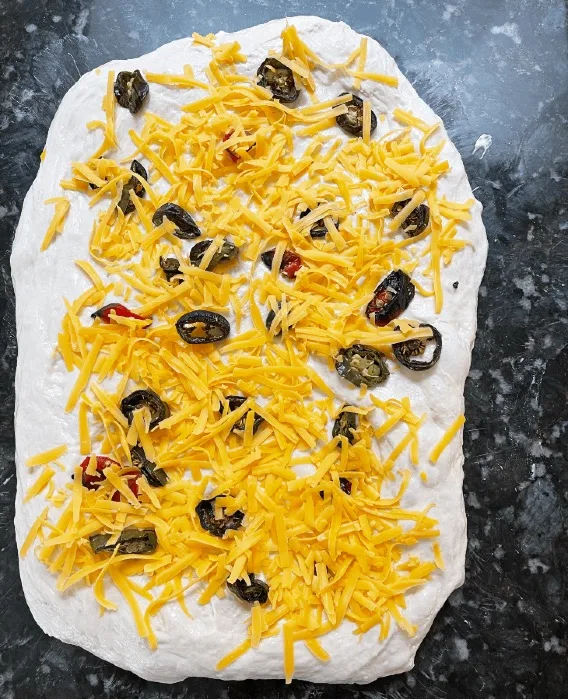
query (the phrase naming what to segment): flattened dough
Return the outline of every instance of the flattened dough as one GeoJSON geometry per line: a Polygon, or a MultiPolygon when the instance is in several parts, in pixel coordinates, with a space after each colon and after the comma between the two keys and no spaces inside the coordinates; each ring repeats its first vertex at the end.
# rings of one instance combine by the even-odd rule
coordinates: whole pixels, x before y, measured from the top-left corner
{"type": "MultiPolygon", "coordinates": [[[[103,117],[101,105],[109,69],[182,73],[184,64],[191,64],[200,79],[211,52],[187,38],[175,41],[137,59],[111,62],[83,76],[64,98],[49,130],[44,161],[24,203],[12,253],[12,269],[16,293],[19,354],[16,381],[16,431],[18,486],[15,523],[19,547],[45,503],[41,496],[24,505],[21,498],[35,477],[25,466],[26,457],[65,442],[69,447],[68,464],[79,455],[76,416],[63,411],[75,374],[67,372],[60,357],[53,352],[64,311],[62,298],[75,299],[89,284],[73,261],[88,258],[88,239],[94,215],[83,195],[70,192],[71,207],[64,231],[44,254],[38,251],[53,209],[42,204],[48,197],[60,196],[59,181],[69,175],[71,162],[85,159],[100,145],[100,132],[87,132],[85,122],[103,117]]],[[[74,588],[61,595],[55,590],[55,579],[31,552],[19,565],[26,599],[37,623],[48,634],[81,647],[148,680],[172,683],[193,675],[234,679],[283,677],[282,637],[270,638],[218,674],[214,664],[244,639],[247,613],[229,599],[215,600],[209,605],[197,606],[194,593],[187,598],[194,620],[187,620],[177,605],[166,605],[154,620],[159,647],[153,652],[138,635],[129,609],[120,598],[120,610],[100,616],[90,588],[74,588]]],[[[415,473],[404,499],[404,506],[419,508],[436,502],[431,514],[439,520],[446,570],[435,573],[428,583],[407,595],[406,617],[419,628],[412,639],[393,624],[387,641],[379,643],[376,629],[359,639],[348,622],[322,640],[332,659],[328,664],[319,663],[302,644],[296,645],[296,678],[319,682],[370,682],[378,677],[410,670],[418,647],[447,596],[463,582],[466,529],[462,492],[462,462],[461,433],[447,448],[436,466],[429,466],[427,485],[415,473]]],[[[421,460],[427,462],[427,454],[463,407],[463,385],[468,372],[476,327],[477,296],[486,260],[487,242],[478,201],[464,235],[474,245],[457,254],[449,268],[443,268],[444,305],[441,315],[435,316],[432,300],[416,295],[411,316],[423,322],[435,323],[444,336],[443,356],[434,370],[414,378],[411,372],[398,372],[388,380],[390,396],[410,396],[416,414],[428,413],[428,422],[421,432],[421,460]],[[451,284],[459,279],[457,291],[451,284]]],[[[399,87],[395,89],[365,80],[359,94],[371,100],[375,112],[389,115],[374,137],[399,126],[391,116],[397,106],[432,124],[437,118],[398,69],[392,57],[374,40],[370,38],[366,70],[399,76],[399,87]]],[[[289,19],[309,46],[328,63],[342,61],[358,46],[361,37],[348,26],[311,16],[289,19]]],[[[277,20],[232,34],[218,33],[219,42],[238,41],[248,59],[238,70],[252,76],[270,49],[280,49],[285,20],[277,20]]],[[[440,193],[457,202],[473,196],[459,153],[448,139],[442,154],[452,168],[439,182],[440,193]]],[[[180,105],[197,98],[196,94],[152,84],[147,109],[167,117],[176,117],[180,105]]],[[[352,80],[343,74],[316,71],[319,98],[326,99],[352,89],[352,80]]],[[[119,109],[117,113],[117,134],[122,156],[132,151],[127,131],[141,126],[141,119],[119,109]]],[[[317,368],[342,400],[350,402],[360,394],[316,362],[317,368]]],[[[387,437],[386,449],[398,440],[396,430],[387,437]]],[[[438,138],[448,138],[442,126],[438,138]]]]}

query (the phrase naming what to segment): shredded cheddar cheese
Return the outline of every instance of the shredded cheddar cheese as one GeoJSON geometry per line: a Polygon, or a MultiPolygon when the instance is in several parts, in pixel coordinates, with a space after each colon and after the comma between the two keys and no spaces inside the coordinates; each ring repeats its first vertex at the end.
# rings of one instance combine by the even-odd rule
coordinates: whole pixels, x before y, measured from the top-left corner
{"type": "Polygon", "coordinates": [[[465,416],[461,413],[448,428],[440,440],[430,453],[429,457],[431,462],[436,463],[443,451],[451,442],[455,436],[465,423],[465,416]]]}
{"type": "Polygon", "coordinates": [[[366,99],[363,103],[363,140],[365,144],[369,144],[371,135],[371,103],[366,99]]]}
{"type": "Polygon", "coordinates": [[[45,251],[49,246],[57,233],[61,233],[63,230],[63,224],[68,212],[70,205],[70,203],[68,199],[64,197],[55,197],[45,201],[45,204],[56,204],[53,216],[46,232],[40,248],[41,251],[45,251]]]}
{"type": "Polygon", "coordinates": [[[37,454],[27,459],[26,464],[27,467],[32,467],[45,465],[58,459],[68,451],[67,445],[61,445],[37,454]]]}
{"type": "Polygon", "coordinates": [[[392,87],[398,87],[398,77],[373,72],[355,71],[352,70],[347,72],[358,81],[369,80],[375,82],[382,83],[392,87]]]}
{"type": "Polygon", "coordinates": [[[54,475],[55,475],[55,471],[51,467],[47,466],[42,471],[39,476],[36,480],[29,488],[26,493],[24,497],[24,502],[28,501],[35,496],[41,492],[48,484],[51,480],[54,475]]]}
{"type": "MultiPolygon", "coordinates": [[[[371,102],[363,101],[363,138],[331,141],[325,133],[345,111],[349,95],[318,102],[314,72],[328,68],[289,24],[283,32],[281,60],[313,98],[310,106],[294,109],[271,99],[271,93],[236,71],[245,58],[238,43],[217,45],[214,36],[193,35],[194,42],[212,51],[203,82],[186,65],[182,75],[146,73],[147,81],[180,89],[201,88],[208,93],[183,105],[176,123],[147,112],[139,132],[129,131],[135,150],[125,162],[116,162],[115,104],[110,71],[103,103],[105,121],[87,125],[104,131],[103,144],[87,162],[71,164],[72,177],[61,186],[107,205],[96,214],[90,240],[90,261],[76,261],[91,286],[67,307],[56,347],[67,370],[76,376],[64,410],[76,413],[80,452],[87,466],[69,465],[74,479],[56,492],[50,464],[67,452],[63,445],[30,458],[27,463],[44,469],[26,493],[26,501],[49,486],[49,502],[63,510],[45,510],[34,523],[20,553],[23,557],[38,539],[37,555],[58,577],[58,590],[90,585],[103,614],[112,614],[118,604],[105,598],[105,584],[112,581],[131,611],[138,633],[155,649],[153,618],[164,605],[178,603],[187,615],[185,591],[198,586],[198,605],[226,595],[227,585],[255,574],[269,583],[269,603],[251,606],[248,635],[216,664],[220,671],[271,636],[282,634],[284,676],[293,679],[295,646],[300,642],[323,664],[334,654],[319,641],[347,620],[360,635],[378,626],[381,641],[389,636],[392,620],[410,636],[417,630],[404,613],[406,592],[425,583],[444,562],[436,541],[430,560],[411,555],[416,542],[438,538],[435,518],[403,506],[406,487],[418,477],[420,429],[429,417],[415,414],[408,399],[380,398],[369,391],[369,406],[348,408],[359,416],[357,439],[352,446],[345,437],[328,438],[328,424],[338,416],[333,392],[308,362],[311,355],[331,364],[341,348],[360,342],[389,354],[394,343],[431,336],[431,331],[403,318],[382,328],[371,325],[362,313],[379,281],[394,268],[430,277],[432,291],[416,283],[416,291],[442,308],[441,271],[468,242],[456,237],[473,202],[454,202],[438,197],[436,182],[449,168],[439,146],[426,146],[436,128],[399,109],[393,115],[405,128],[378,137],[371,134],[371,102]],[[156,228],[151,221],[156,208],[172,200],[197,217],[200,228],[213,239],[199,266],[187,265],[184,248],[168,218],[156,228]],[[221,344],[183,345],[173,323],[182,314],[198,308],[236,317],[230,338],[221,344]],[[254,268],[262,251],[275,248],[271,270],[259,278],[209,266],[227,233],[254,268]],[[111,547],[125,528],[153,529],[158,543],[154,553],[125,554],[118,548],[97,554],[85,542],[91,534],[108,534],[111,547]],[[136,388],[153,389],[168,406],[170,414],[154,427],[146,410],[134,410],[130,423],[120,409],[121,400],[136,388]],[[204,499],[215,498],[216,517],[245,512],[242,527],[217,538],[202,528],[195,507],[204,499]],[[124,163],[134,157],[144,159],[149,175],[145,198],[131,193],[134,210],[125,215],[117,205],[132,173],[124,163]],[[432,226],[414,239],[397,240],[398,225],[423,201],[430,205],[432,226]],[[154,487],[133,467],[132,450],[137,444],[168,478],[165,486],[154,487]],[[147,321],[111,314],[108,323],[89,319],[90,308],[107,303],[110,293],[147,321]],[[293,281],[279,271],[289,249],[299,254],[302,264],[293,281]],[[180,274],[168,281],[160,269],[160,257],[177,256],[180,274]],[[398,438],[380,459],[373,442],[390,439],[394,431],[398,438]],[[240,407],[228,412],[225,397],[238,394],[247,398],[240,407]],[[324,240],[310,237],[310,229],[322,220],[328,234],[324,240]],[[296,136],[309,139],[300,157],[293,152],[296,136]],[[392,205],[410,200],[389,224],[392,205]],[[396,479],[396,496],[385,497],[382,490],[396,479]],[[109,456],[104,469],[99,469],[96,454],[109,456]],[[242,332],[240,323],[248,315],[253,327],[242,332]],[[350,495],[341,490],[341,478],[351,482],[350,495]],[[84,488],[84,479],[99,479],[95,488],[84,488]],[[271,309],[275,318],[267,329],[264,316],[271,309]],[[411,129],[420,131],[420,146],[412,138],[411,129]]],[[[367,79],[396,88],[397,78],[367,71],[367,38],[340,67],[353,77],[355,90],[367,79]]],[[[56,197],[56,211],[41,249],[45,249],[61,226],[70,203],[56,197]]],[[[460,416],[429,456],[434,463],[464,422],[460,416]]]]}
{"type": "Polygon", "coordinates": [[[367,36],[361,38],[359,55],[357,59],[357,70],[354,79],[353,86],[355,90],[359,90],[361,87],[361,76],[364,72],[367,58],[368,40],[367,36]]]}

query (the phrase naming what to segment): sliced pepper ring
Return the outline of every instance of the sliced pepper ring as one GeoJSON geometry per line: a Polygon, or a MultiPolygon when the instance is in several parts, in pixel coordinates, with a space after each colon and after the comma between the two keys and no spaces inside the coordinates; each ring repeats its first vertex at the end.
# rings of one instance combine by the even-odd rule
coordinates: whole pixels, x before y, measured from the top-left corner
{"type": "MultiPolygon", "coordinates": [[[[302,258],[296,253],[289,250],[285,250],[280,264],[280,270],[282,274],[290,279],[294,279],[298,271],[302,266],[302,258]]],[[[269,249],[261,254],[261,259],[267,268],[271,269],[275,255],[276,249],[269,249]]]]}
{"type": "Polygon", "coordinates": [[[168,282],[174,277],[181,274],[180,271],[180,263],[178,259],[174,256],[168,256],[164,257],[160,256],[159,263],[161,269],[164,273],[168,282]]]}
{"type": "MultiPolygon", "coordinates": [[[[228,240],[224,240],[220,247],[214,253],[206,269],[211,271],[220,264],[234,260],[238,255],[239,249],[235,244],[228,240]]],[[[200,241],[193,246],[189,255],[191,266],[199,267],[207,251],[214,241],[211,239],[200,241]]]]}
{"type": "Polygon", "coordinates": [[[167,404],[163,402],[157,394],[151,390],[137,390],[121,400],[121,410],[130,424],[133,419],[133,414],[136,409],[148,408],[151,416],[150,429],[156,427],[163,419],[167,418],[170,414],[167,404]]]}
{"type": "Polygon", "coordinates": [[[293,102],[298,98],[299,92],[295,84],[294,77],[292,70],[275,57],[269,57],[263,61],[257,71],[259,77],[258,84],[262,87],[269,89],[275,99],[283,103],[288,103],[293,102]]]}
{"type": "Polygon", "coordinates": [[[245,579],[238,579],[233,583],[227,583],[229,590],[242,601],[251,604],[258,602],[261,605],[265,604],[268,600],[269,587],[267,583],[261,580],[256,578],[254,574],[249,574],[250,584],[247,584],[245,579]]]}
{"type": "Polygon", "coordinates": [[[363,384],[370,388],[373,388],[387,379],[390,373],[386,364],[384,356],[380,351],[370,346],[360,344],[356,344],[346,349],[341,349],[335,359],[335,364],[338,374],[356,386],[361,387],[363,384]]]}
{"type": "MultiPolygon", "coordinates": [[[[415,237],[422,233],[427,228],[430,217],[429,207],[425,204],[421,204],[409,214],[403,221],[400,228],[410,238],[415,237]]],[[[399,214],[402,210],[411,200],[408,199],[394,203],[391,209],[391,215],[394,217],[399,214]]]]}
{"type": "Polygon", "coordinates": [[[332,437],[335,437],[339,435],[347,438],[349,443],[352,444],[355,442],[355,437],[354,432],[358,426],[358,414],[345,410],[340,412],[335,421],[332,430],[332,437]]]}
{"type": "Polygon", "coordinates": [[[366,316],[377,326],[384,326],[397,317],[407,308],[414,297],[415,293],[415,288],[411,281],[411,278],[403,270],[398,269],[391,272],[382,280],[375,290],[373,299],[368,304],[365,311],[366,316]]]}
{"type": "Polygon", "coordinates": [[[117,101],[120,106],[128,109],[133,114],[139,111],[149,92],[149,85],[138,69],[132,72],[128,71],[120,71],[116,77],[114,85],[114,94],[117,101]]]}
{"type": "MultiPolygon", "coordinates": [[[[351,100],[344,105],[347,107],[347,112],[336,117],[337,124],[345,131],[351,135],[358,137],[363,137],[363,100],[359,97],[350,93],[344,92],[339,96],[351,95],[351,100]]],[[[377,118],[375,113],[371,109],[370,129],[371,133],[377,128],[377,118]]]]}
{"type": "Polygon", "coordinates": [[[205,344],[218,342],[227,338],[230,333],[230,326],[229,322],[225,317],[218,313],[205,310],[195,310],[181,316],[176,323],[176,328],[182,340],[189,344],[205,344]]]}
{"type": "Polygon", "coordinates": [[[237,530],[241,528],[244,517],[244,513],[239,510],[230,515],[226,515],[223,508],[223,517],[219,519],[215,519],[215,498],[211,499],[204,499],[199,502],[195,509],[202,528],[212,535],[216,537],[222,538],[227,530],[237,530]]]}
{"type": "MultiPolygon", "coordinates": [[[[246,397],[237,395],[231,395],[226,397],[230,413],[236,410],[247,400],[246,397]]],[[[233,425],[232,430],[244,431],[246,426],[246,419],[248,412],[247,412],[233,425]]],[[[255,433],[264,419],[259,415],[255,413],[254,415],[253,428],[253,434],[255,433]]]]}
{"type": "Polygon", "coordinates": [[[423,323],[418,327],[423,328],[430,328],[432,332],[432,337],[423,339],[412,339],[398,343],[393,344],[392,348],[395,356],[399,363],[405,367],[414,371],[424,371],[433,367],[438,361],[440,357],[442,348],[442,337],[439,331],[431,324],[423,323]],[[436,343],[430,360],[422,360],[414,359],[424,354],[428,342],[432,342],[436,343]]]}

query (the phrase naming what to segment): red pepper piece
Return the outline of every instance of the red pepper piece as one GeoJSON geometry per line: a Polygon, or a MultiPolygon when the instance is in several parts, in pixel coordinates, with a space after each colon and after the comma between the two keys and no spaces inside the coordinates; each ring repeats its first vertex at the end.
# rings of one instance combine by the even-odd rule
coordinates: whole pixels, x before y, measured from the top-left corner
{"type": "Polygon", "coordinates": [[[105,456],[97,456],[96,459],[97,464],[96,468],[97,474],[91,475],[86,472],[90,462],[90,456],[87,456],[80,465],[83,471],[82,482],[84,487],[91,490],[97,490],[100,484],[105,478],[103,470],[113,465],[120,467],[119,463],[105,456]]]}
{"type": "MultiPolygon", "coordinates": [[[[394,296],[394,294],[386,289],[383,289],[376,293],[373,299],[368,303],[367,312],[369,316],[375,313],[382,312],[385,306],[391,302],[394,296]]],[[[387,324],[388,320],[380,321],[375,325],[383,326],[387,324]]]]}
{"type": "MultiPolygon", "coordinates": [[[[226,152],[232,160],[234,162],[238,162],[240,159],[240,157],[234,153],[231,149],[226,149],[226,152]]],[[[231,130],[225,134],[223,138],[223,142],[227,141],[234,134],[234,130],[231,130]]]]}
{"type": "Polygon", "coordinates": [[[119,303],[111,303],[100,308],[91,315],[92,318],[100,318],[103,322],[108,324],[112,322],[111,311],[117,316],[136,319],[139,320],[148,320],[148,319],[133,312],[123,305],[119,303]]]}
{"type": "MultiPolygon", "coordinates": [[[[125,472],[124,475],[134,475],[134,477],[128,480],[128,486],[136,498],[139,494],[139,488],[137,482],[137,478],[140,474],[140,471],[132,471],[125,472]]],[[[117,502],[121,502],[121,494],[118,490],[114,492],[111,500],[117,502]]]]}
{"type": "Polygon", "coordinates": [[[366,308],[365,312],[370,321],[374,323],[376,326],[383,327],[400,315],[408,307],[415,295],[415,288],[409,276],[401,270],[393,270],[381,282],[375,290],[373,299],[369,303],[366,308]]]}
{"type": "Polygon", "coordinates": [[[291,251],[286,250],[284,252],[280,268],[282,274],[291,279],[295,278],[298,271],[302,266],[302,260],[299,255],[291,251]]]}

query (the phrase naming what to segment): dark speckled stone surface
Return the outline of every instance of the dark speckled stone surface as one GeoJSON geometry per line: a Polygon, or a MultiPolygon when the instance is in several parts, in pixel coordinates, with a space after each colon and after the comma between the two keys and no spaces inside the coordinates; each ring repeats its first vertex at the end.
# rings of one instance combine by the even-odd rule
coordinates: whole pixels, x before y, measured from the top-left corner
{"type": "Polygon", "coordinates": [[[0,301],[0,553],[0,696],[15,697],[562,697],[568,696],[568,458],[568,286],[568,84],[566,4],[560,0],[359,0],[273,3],[268,0],[160,0],[24,0],[1,0],[0,9],[0,259],[3,286],[0,301]],[[466,392],[468,422],[465,435],[465,494],[470,528],[466,583],[443,608],[419,652],[414,671],[361,687],[254,681],[238,683],[193,679],[170,687],[147,683],[79,650],[45,636],[35,624],[25,604],[19,580],[12,520],[14,492],[13,383],[16,355],[13,302],[8,257],[23,198],[34,177],[50,121],[64,93],[81,74],[110,59],[135,56],[194,31],[237,30],[284,14],[313,14],[346,22],[383,43],[412,81],[423,98],[442,116],[464,159],[475,193],[483,202],[490,247],[487,271],[480,297],[479,332],[466,392]],[[472,153],[481,133],[492,135],[492,147],[472,153]]]}

